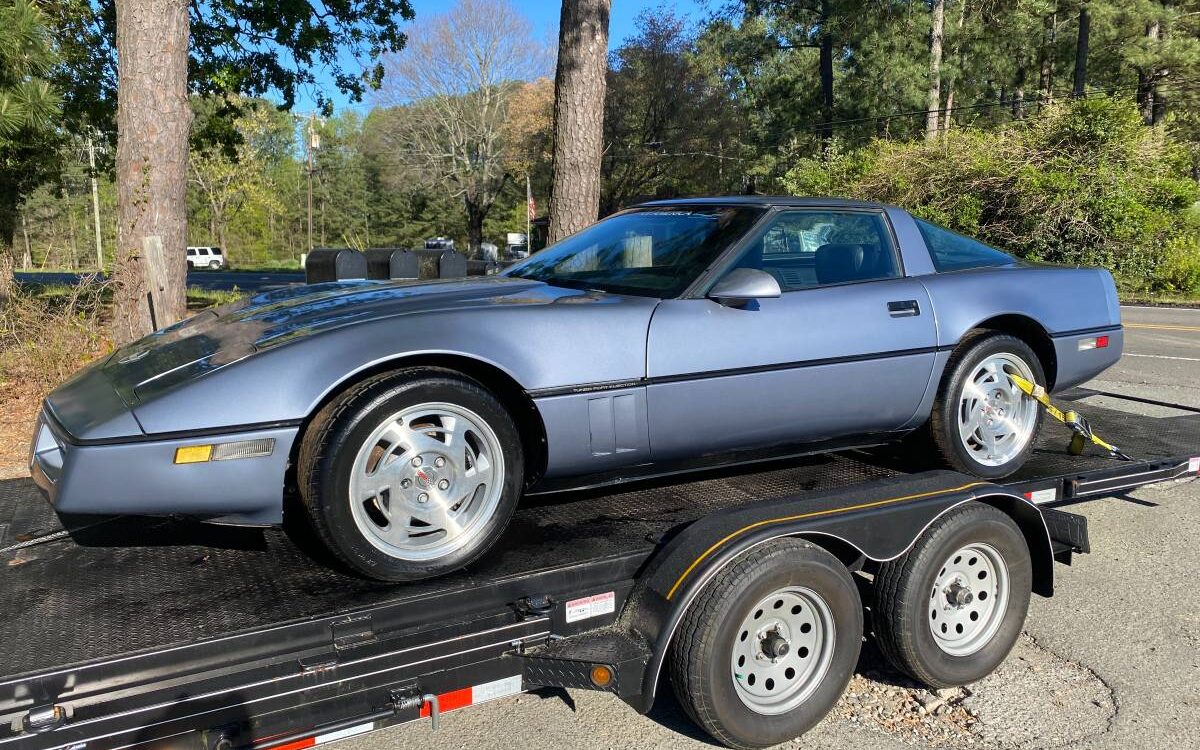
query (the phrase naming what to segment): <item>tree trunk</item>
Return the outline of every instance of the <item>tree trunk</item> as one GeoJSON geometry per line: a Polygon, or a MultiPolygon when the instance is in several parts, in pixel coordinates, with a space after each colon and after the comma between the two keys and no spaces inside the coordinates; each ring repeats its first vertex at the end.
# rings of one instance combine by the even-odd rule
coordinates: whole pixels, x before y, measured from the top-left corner
{"type": "Polygon", "coordinates": [[[821,0],[820,9],[819,74],[821,90],[821,114],[822,122],[819,132],[822,143],[827,145],[833,134],[832,124],[834,109],[834,102],[833,37],[829,30],[830,17],[829,0],[821,0]]]}
{"type": "Polygon", "coordinates": [[[1054,62],[1057,27],[1057,10],[1053,10],[1045,19],[1042,46],[1040,53],[1039,70],[1039,106],[1050,103],[1053,99],[1054,62]]]}
{"type": "MultiPolygon", "coordinates": [[[[1139,69],[1138,76],[1137,101],[1145,124],[1150,125],[1155,124],[1156,99],[1158,94],[1157,87],[1158,69],[1152,64],[1148,69],[1139,69]]],[[[1152,43],[1160,40],[1160,22],[1155,19],[1146,25],[1146,36],[1152,43]]],[[[1157,106],[1159,110],[1161,116],[1161,106],[1157,106]]]]}
{"type": "Polygon", "coordinates": [[[937,137],[939,129],[939,121],[941,97],[940,73],[942,58],[942,51],[944,32],[944,22],[945,0],[933,0],[930,42],[929,75],[929,85],[927,99],[926,128],[926,139],[931,140],[937,137]]]}
{"type": "Polygon", "coordinates": [[[1089,50],[1090,24],[1091,20],[1086,0],[1080,6],[1078,21],[1078,29],[1072,95],[1077,98],[1085,95],[1086,91],[1087,67],[1089,50]]]}
{"type": "Polygon", "coordinates": [[[28,230],[27,218],[22,210],[20,217],[22,232],[24,241],[24,245],[21,266],[22,270],[28,271],[32,265],[32,258],[31,243],[28,230]]]}
{"type": "Polygon", "coordinates": [[[468,256],[476,258],[482,258],[481,245],[483,241],[483,224],[486,217],[487,211],[473,201],[468,199],[465,203],[468,223],[468,256]]]}
{"type": "Polygon", "coordinates": [[[1012,112],[1013,119],[1020,120],[1025,118],[1024,97],[1024,87],[1027,73],[1024,61],[1018,64],[1015,77],[1013,94],[1011,102],[1012,112]]]}
{"type": "Polygon", "coordinates": [[[182,319],[186,312],[186,198],[189,129],[192,115],[187,92],[189,27],[188,0],[117,0],[118,109],[117,114],[118,138],[116,160],[118,231],[113,337],[121,344],[182,319]],[[145,248],[161,246],[163,253],[148,253],[145,248]],[[158,279],[157,288],[150,288],[149,279],[158,279]],[[166,264],[162,269],[150,267],[159,262],[166,264]]]}
{"type": "Polygon", "coordinates": [[[598,218],[601,184],[601,164],[610,0],[562,0],[554,109],[555,142],[553,156],[553,178],[549,209],[549,244],[562,239],[593,223],[598,218]]]}
{"type": "Polygon", "coordinates": [[[15,263],[15,253],[14,240],[18,214],[19,195],[17,185],[11,180],[0,178],[0,303],[5,302],[11,295],[15,284],[13,274],[15,263]]]}
{"type": "MultiPolygon", "coordinates": [[[[953,47],[953,57],[956,63],[957,72],[960,77],[964,67],[964,61],[962,39],[962,32],[965,22],[968,0],[962,0],[955,28],[955,35],[953,47]]],[[[941,128],[943,132],[949,131],[952,123],[952,117],[955,99],[955,86],[954,70],[944,86],[947,90],[941,128]]]]}

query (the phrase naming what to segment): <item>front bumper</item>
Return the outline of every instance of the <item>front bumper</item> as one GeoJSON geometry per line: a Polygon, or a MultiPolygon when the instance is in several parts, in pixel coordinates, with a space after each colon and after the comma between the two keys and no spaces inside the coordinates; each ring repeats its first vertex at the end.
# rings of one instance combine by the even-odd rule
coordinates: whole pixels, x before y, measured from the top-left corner
{"type": "Polygon", "coordinates": [[[80,443],[72,440],[45,410],[37,420],[30,458],[30,469],[33,480],[59,514],[142,515],[176,514],[244,523],[275,524],[281,523],[284,480],[292,445],[298,432],[298,426],[273,427],[225,434],[163,439],[144,439],[80,443]],[[176,450],[181,447],[267,438],[275,441],[270,455],[190,464],[174,464],[176,450]]]}

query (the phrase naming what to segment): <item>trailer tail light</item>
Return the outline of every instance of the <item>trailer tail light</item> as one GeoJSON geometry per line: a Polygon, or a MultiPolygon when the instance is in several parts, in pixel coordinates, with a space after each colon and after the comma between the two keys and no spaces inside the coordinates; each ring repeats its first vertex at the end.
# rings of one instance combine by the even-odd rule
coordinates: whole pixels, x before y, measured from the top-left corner
{"type": "Polygon", "coordinates": [[[1108,335],[1102,335],[1100,336],[1081,338],[1078,342],[1078,351],[1084,351],[1095,349],[1108,348],[1110,339],[1108,335]]]}

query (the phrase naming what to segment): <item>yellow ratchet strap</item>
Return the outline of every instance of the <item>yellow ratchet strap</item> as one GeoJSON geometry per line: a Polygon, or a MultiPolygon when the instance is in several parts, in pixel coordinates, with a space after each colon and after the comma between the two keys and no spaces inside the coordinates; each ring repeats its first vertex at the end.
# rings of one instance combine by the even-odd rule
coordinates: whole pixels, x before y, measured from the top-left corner
{"type": "Polygon", "coordinates": [[[1072,455],[1081,455],[1087,440],[1109,452],[1112,456],[1125,460],[1134,460],[1118,448],[1097,436],[1092,430],[1087,420],[1075,411],[1062,411],[1051,402],[1044,387],[1011,373],[1007,377],[1026,394],[1038,402],[1049,415],[1069,428],[1073,433],[1069,451],[1072,455]]]}

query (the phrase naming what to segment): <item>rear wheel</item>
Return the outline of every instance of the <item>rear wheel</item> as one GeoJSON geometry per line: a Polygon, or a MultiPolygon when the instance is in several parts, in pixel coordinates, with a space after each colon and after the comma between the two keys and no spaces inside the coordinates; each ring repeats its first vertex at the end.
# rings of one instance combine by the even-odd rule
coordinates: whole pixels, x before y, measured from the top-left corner
{"type": "Polygon", "coordinates": [[[842,694],[857,662],[862,638],[862,612],[857,590],[847,568],[826,551],[802,540],[788,539],[764,545],[742,555],[710,582],[691,606],[673,639],[669,656],[671,678],[676,696],[692,719],[726,746],[744,748],[767,747],[800,736],[823,718],[842,694]]]}
{"type": "Polygon", "coordinates": [[[443,370],[409,369],[374,378],[358,385],[323,409],[303,437],[298,468],[302,497],[314,530],[332,552],[355,571],[380,580],[403,581],[432,577],[461,568],[485,553],[497,540],[514,512],[523,482],[523,461],[520,439],[512,419],[493,395],[475,382],[443,370]]]}
{"type": "Polygon", "coordinates": [[[984,333],[963,343],[950,360],[930,418],[929,431],[938,453],[947,464],[958,471],[989,479],[1002,478],[1018,470],[1031,453],[1042,415],[1038,403],[1018,388],[1008,376],[1015,375],[1036,383],[1045,383],[1044,372],[1036,355],[1025,342],[1010,335],[984,333]]]}
{"type": "Polygon", "coordinates": [[[872,622],[877,645],[892,665],[924,684],[939,688],[968,684],[990,674],[1006,657],[1016,641],[1025,620],[1031,592],[1032,570],[1029,551],[1023,534],[1008,515],[988,505],[971,502],[938,519],[904,556],[881,565],[875,577],[872,622]]]}

